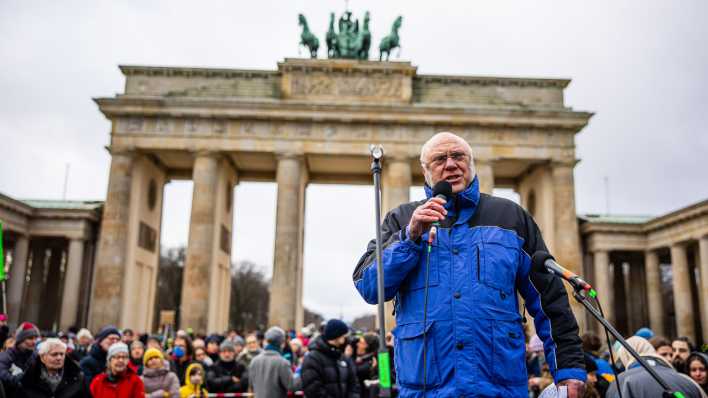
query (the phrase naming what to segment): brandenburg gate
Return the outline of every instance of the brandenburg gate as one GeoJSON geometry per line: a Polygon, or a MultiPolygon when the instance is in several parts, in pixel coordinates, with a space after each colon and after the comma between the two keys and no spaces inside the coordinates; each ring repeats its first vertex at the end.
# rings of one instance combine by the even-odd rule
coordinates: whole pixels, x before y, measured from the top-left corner
{"type": "MultiPolygon", "coordinates": [[[[300,327],[303,322],[303,255],[305,194],[308,183],[370,184],[369,143],[382,143],[386,151],[383,184],[385,210],[408,200],[410,186],[423,183],[419,161],[420,146],[434,133],[445,130],[462,135],[473,148],[482,191],[491,192],[494,187],[512,188],[519,193],[522,204],[532,213],[542,229],[548,245],[560,263],[581,272],[582,261],[574,199],[575,136],[587,123],[592,114],[573,110],[565,105],[563,92],[570,80],[460,76],[420,75],[409,62],[377,62],[348,60],[284,59],[275,71],[168,67],[120,66],[126,80],[124,93],[96,100],[100,110],[111,122],[109,186],[102,220],[90,314],[91,329],[108,324],[150,331],[155,297],[164,184],[173,179],[193,179],[194,186],[181,308],[181,327],[192,327],[195,332],[223,332],[227,324],[235,183],[242,181],[275,181],[277,185],[277,208],[269,323],[287,328],[300,327]]],[[[349,275],[355,264],[344,258],[334,271],[349,275]]],[[[333,233],[342,233],[342,226],[333,226],[333,233]]],[[[366,242],[351,241],[363,249],[366,242]]]]}

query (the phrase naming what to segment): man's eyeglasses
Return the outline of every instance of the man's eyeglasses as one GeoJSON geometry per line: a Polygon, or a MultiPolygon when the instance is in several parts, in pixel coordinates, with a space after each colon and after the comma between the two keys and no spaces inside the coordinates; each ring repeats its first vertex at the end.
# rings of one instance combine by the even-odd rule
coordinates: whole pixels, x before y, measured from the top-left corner
{"type": "Polygon", "coordinates": [[[442,166],[447,163],[447,158],[452,159],[456,163],[460,163],[467,162],[469,158],[469,155],[463,152],[451,152],[449,153],[434,155],[428,164],[433,166],[438,167],[442,166]]]}

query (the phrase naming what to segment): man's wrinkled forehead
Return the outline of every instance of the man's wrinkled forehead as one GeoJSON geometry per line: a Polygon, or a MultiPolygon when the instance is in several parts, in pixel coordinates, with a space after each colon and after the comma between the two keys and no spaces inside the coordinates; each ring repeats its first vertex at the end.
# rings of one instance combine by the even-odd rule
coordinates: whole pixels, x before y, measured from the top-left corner
{"type": "Polygon", "coordinates": [[[424,144],[421,150],[421,160],[426,161],[431,157],[440,154],[442,154],[454,151],[462,152],[468,155],[471,155],[471,149],[468,143],[460,137],[451,133],[443,132],[435,135],[424,144]]]}

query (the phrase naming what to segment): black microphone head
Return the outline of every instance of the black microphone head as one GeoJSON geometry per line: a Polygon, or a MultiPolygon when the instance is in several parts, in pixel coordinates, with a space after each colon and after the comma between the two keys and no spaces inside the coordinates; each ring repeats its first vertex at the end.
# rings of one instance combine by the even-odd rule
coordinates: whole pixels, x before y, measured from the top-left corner
{"type": "Polygon", "coordinates": [[[550,259],[555,260],[554,257],[545,251],[538,251],[533,254],[531,259],[532,261],[532,269],[537,272],[547,272],[545,265],[546,260],[550,259]]]}
{"type": "Polygon", "coordinates": [[[442,180],[434,185],[433,189],[432,196],[435,197],[442,195],[447,199],[453,196],[452,186],[447,180],[442,180]]]}

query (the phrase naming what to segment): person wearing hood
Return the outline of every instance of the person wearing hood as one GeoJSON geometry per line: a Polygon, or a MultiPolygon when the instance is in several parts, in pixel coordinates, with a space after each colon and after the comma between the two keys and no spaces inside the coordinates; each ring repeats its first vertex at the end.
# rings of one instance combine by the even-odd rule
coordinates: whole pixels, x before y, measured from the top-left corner
{"type": "Polygon", "coordinates": [[[109,347],[106,353],[106,358],[107,364],[106,371],[95,377],[91,383],[90,390],[93,398],[144,398],[145,394],[144,385],[141,379],[128,365],[130,358],[128,346],[122,342],[117,342],[109,347]]]}
{"type": "Polygon", "coordinates": [[[204,386],[205,382],[205,374],[203,366],[197,362],[189,365],[186,371],[185,383],[180,389],[180,398],[206,398],[209,394],[207,390],[204,386]]]}
{"type": "Polygon", "coordinates": [[[285,397],[289,391],[295,391],[295,383],[289,362],[282,355],[282,349],[285,342],[285,332],[281,328],[274,326],[267,330],[264,337],[267,344],[265,350],[252,360],[248,368],[249,382],[256,397],[261,398],[278,398],[285,397]]]}
{"type": "MultiPolygon", "coordinates": [[[[605,398],[619,398],[618,388],[621,388],[622,398],[661,397],[664,390],[630,353],[623,346],[617,350],[617,358],[626,370],[617,376],[617,380],[610,385],[605,398]]],[[[666,382],[673,390],[682,392],[686,398],[700,398],[704,396],[699,386],[687,376],[676,371],[673,366],[657,353],[652,345],[644,338],[637,336],[632,336],[626,341],[666,382]]]]}
{"type": "Polygon", "coordinates": [[[220,355],[219,359],[207,372],[207,384],[208,388],[212,393],[241,392],[246,392],[248,388],[248,382],[246,377],[246,367],[242,364],[236,361],[236,351],[231,340],[225,339],[220,346],[220,355]]]}
{"type": "Polygon", "coordinates": [[[358,398],[360,390],[354,365],[350,359],[343,355],[347,340],[349,329],[343,321],[336,319],[332,319],[327,322],[323,334],[312,341],[309,347],[309,354],[304,358],[301,371],[302,387],[306,397],[311,398],[319,397],[358,398]]]}
{"type": "Polygon", "coordinates": [[[178,378],[175,373],[171,372],[166,365],[166,362],[161,351],[152,347],[146,351],[143,357],[143,372],[142,379],[144,384],[145,392],[147,398],[179,398],[179,392],[180,386],[178,378]]]}
{"type": "Polygon", "coordinates": [[[27,322],[22,322],[15,331],[15,345],[0,354],[0,381],[3,385],[8,396],[13,396],[13,392],[19,388],[24,373],[30,365],[34,354],[35,347],[40,336],[39,330],[34,324],[27,322]]]}
{"type": "Polygon", "coordinates": [[[708,394],[708,354],[700,352],[693,352],[689,357],[687,361],[690,378],[699,385],[705,394],[708,394]]]}
{"type": "Polygon", "coordinates": [[[76,363],[68,357],[66,344],[57,338],[49,338],[41,343],[38,348],[38,354],[24,374],[21,380],[21,388],[17,397],[22,398],[86,398],[90,397],[88,390],[83,380],[83,374],[76,363]]]}
{"type": "Polygon", "coordinates": [[[107,366],[107,354],[110,347],[121,340],[121,335],[119,329],[114,326],[109,325],[102,328],[96,336],[95,342],[92,346],[87,356],[83,358],[79,364],[85,377],[85,382],[90,385],[95,377],[105,371],[107,366]]]}
{"type": "Polygon", "coordinates": [[[262,350],[258,338],[255,334],[250,334],[246,336],[245,343],[246,345],[244,350],[237,356],[237,361],[243,364],[247,369],[253,359],[262,352],[262,350]]]}

